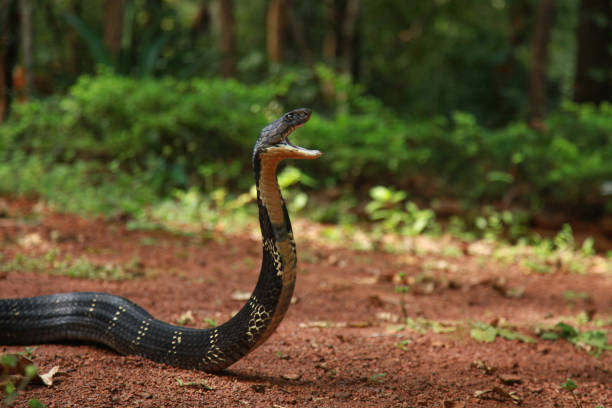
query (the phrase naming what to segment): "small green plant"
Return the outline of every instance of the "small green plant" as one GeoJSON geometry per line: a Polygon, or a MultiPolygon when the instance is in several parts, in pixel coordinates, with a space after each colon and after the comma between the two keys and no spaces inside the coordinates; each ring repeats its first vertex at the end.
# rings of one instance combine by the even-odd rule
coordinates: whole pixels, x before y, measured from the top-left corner
{"type": "Polygon", "coordinates": [[[591,355],[598,356],[604,351],[608,350],[612,350],[612,345],[608,344],[607,336],[607,332],[603,330],[594,330],[580,331],[576,328],[564,322],[559,322],[551,329],[543,331],[542,330],[541,337],[546,340],[551,340],[564,339],[572,343],[577,347],[586,351],[591,355]]]}
{"type": "Polygon", "coordinates": [[[532,271],[537,272],[535,273],[546,274],[551,273],[551,268],[547,265],[540,262],[529,259],[525,259],[523,262],[523,266],[532,271]]]}
{"type": "Polygon", "coordinates": [[[18,254],[11,260],[0,266],[0,271],[15,271],[26,270],[39,273],[46,273],[54,275],[59,275],[85,279],[126,280],[144,276],[145,272],[143,265],[135,258],[125,265],[111,264],[97,264],[82,256],[74,260],[70,253],[63,254],[58,248],[54,248],[39,256],[30,256],[22,254],[18,254]]]}
{"type": "Polygon", "coordinates": [[[580,402],[577,398],[574,392],[578,387],[578,386],[574,381],[569,378],[565,381],[565,382],[561,384],[561,387],[566,390],[570,393],[573,399],[574,403],[577,408],[581,408],[582,406],[580,402]]]}
{"type": "MultiPolygon", "coordinates": [[[[7,354],[0,356],[0,384],[4,384],[4,391],[5,396],[0,405],[3,407],[10,407],[20,392],[24,390],[27,386],[38,374],[38,368],[33,364],[29,358],[35,349],[26,348],[25,352],[14,354],[7,354]]],[[[37,399],[29,399],[28,406],[32,408],[44,408],[45,406],[42,402],[37,399]]]]}
{"type": "MultiPolygon", "coordinates": [[[[411,318],[409,317],[402,320],[400,325],[394,326],[388,329],[401,330],[406,329],[423,334],[430,330],[435,333],[448,333],[455,332],[462,324],[458,322],[440,322],[433,320],[422,318],[411,318]]],[[[410,343],[409,339],[406,343],[410,343]]]]}
{"type": "Polygon", "coordinates": [[[478,322],[473,322],[470,332],[470,336],[475,340],[489,343],[494,341],[498,336],[508,340],[518,340],[527,343],[535,343],[536,339],[518,332],[509,328],[492,326],[478,322]]]}
{"type": "Polygon", "coordinates": [[[370,196],[372,200],[366,205],[365,209],[372,221],[377,222],[383,232],[394,232],[406,235],[416,235],[425,232],[426,230],[431,231],[437,229],[438,227],[435,221],[435,213],[430,209],[421,209],[413,202],[404,202],[407,196],[405,192],[382,186],[375,186],[370,191],[370,196]]]}
{"type": "Polygon", "coordinates": [[[456,258],[463,256],[463,251],[462,253],[461,249],[456,246],[452,245],[447,245],[449,246],[445,246],[441,249],[440,254],[443,256],[449,257],[456,258]]]}
{"type": "Polygon", "coordinates": [[[209,327],[213,328],[218,326],[218,322],[216,320],[209,318],[205,318],[204,321],[209,327]]]}
{"type": "Polygon", "coordinates": [[[30,399],[28,402],[28,407],[31,408],[44,408],[47,406],[39,400],[37,399],[30,399]]]}
{"type": "Polygon", "coordinates": [[[163,229],[182,234],[197,233],[203,238],[208,239],[215,231],[220,230],[227,232],[234,232],[244,228],[255,216],[255,206],[248,204],[254,200],[254,193],[243,193],[237,196],[233,196],[224,188],[219,188],[207,193],[202,193],[196,186],[186,190],[176,189],[170,197],[155,203],[128,224],[129,229],[163,229]]]}
{"type": "MultiPolygon", "coordinates": [[[[395,292],[399,294],[400,294],[400,307],[402,315],[402,320],[406,320],[408,316],[405,297],[409,290],[408,286],[404,285],[399,285],[395,287],[395,292]]],[[[401,271],[400,275],[405,274],[401,271]]]]}
{"type": "Polygon", "coordinates": [[[155,246],[157,242],[158,241],[154,238],[148,237],[144,237],[140,239],[139,244],[142,246],[155,246]]]}
{"type": "Polygon", "coordinates": [[[409,348],[405,347],[413,341],[410,339],[405,339],[401,341],[396,343],[395,344],[396,347],[404,351],[408,351],[408,349],[409,348]]]}
{"type": "Polygon", "coordinates": [[[377,373],[372,375],[368,378],[368,382],[373,383],[380,383],[384,382],[385,378],[387,375],[387,373],[377,373]]]}
{"type": "Polygon", "coordinates": [[[578,292],[571,290],[567,290],[563,292],[563,297],[566,302],[571,305],[572,305],[578,301],[591,299],[591,295],[587,292],[578,292]]]}

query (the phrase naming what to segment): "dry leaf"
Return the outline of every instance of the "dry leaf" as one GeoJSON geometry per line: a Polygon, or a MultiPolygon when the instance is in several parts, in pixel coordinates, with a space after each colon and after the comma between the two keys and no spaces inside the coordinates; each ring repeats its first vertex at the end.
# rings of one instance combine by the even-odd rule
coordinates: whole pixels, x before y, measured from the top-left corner
{"type": "MultiPolygon", "coordinates": [[[[6,364],[2,365],[2,372],[0,376],[4,379],[0,384],[0,386],[4,386],[9,382],[17,383],[22,381],[28,377],[27,371],[29,366],[35,367],[38,371],[38,369],[32,360],[21,354],[8,354],[1,356],[4,358],[14,358],[15,364],[10,365],[6,364]]],[[[38,382],[48,386],[52,385],[57,376],[66,375],[66,372],[59,372],[59,366],[55,366],[44,374],[36,374],[32,379],[32,381],[38,382]]]]}
{"type": "Polygon", "coordinates": [[[503,374],[499,375],[500,380],[506,385],[511,385],[518,384],[522,382],[522,378],[516,375],[508,374],[503,374]]]}
{"type": "Polygon", "coordinates": [[[251,294],[250,292],[236,291],[232,293],[231,298],[231,299],[235,300],[239,300],[242,301],[247,300],[250,298],[251,294]]]}
{"type": "Polygon", "coordinates": [[[462,401],[454,401],[444,400],[443,403],[443,408],[464,408],[466,407],[466,403],[462,401]]]}
{"type": "Polygon", "coordinates": [[[193,313],[190,309],[180,315],[178,319],[176,319],[176,323],[180,325],[187,325],[192,324],[196,321],[195,320],[193,313]]]}
{"type": "Polygon", "coordinates": [[[66,373],[59,372],[59,366],[53,366],[47,373],[39,375],[38,377],[43,384],[47,386],[49,386],[53,385],[54,377],[56,374],[61,375],[59,374],[64,374],[66,373]]]}

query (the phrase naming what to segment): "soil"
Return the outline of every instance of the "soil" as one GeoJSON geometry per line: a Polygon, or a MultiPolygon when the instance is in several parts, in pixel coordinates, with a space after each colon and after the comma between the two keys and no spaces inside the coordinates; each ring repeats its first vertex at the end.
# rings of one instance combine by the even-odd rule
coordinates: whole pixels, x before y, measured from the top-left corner
{"type": "MultiPolygon", "coordinates": [[[[121,356],[106,348],[84,344],[38,345],[32,358],[43,372],[57,365],[63,373],[51,387],[32,385],[22,392],[14,406],[27,406],[28,399],[37,398],[49,407],[452,407],[578,407],[612,406],[612,352],[607,351],[596,357],[564,340],[549,341],[536,337],[533,328],[541,324],[553,325],[565,317],[584,313],[607,322],[604,330],[612,327],[612,278],[611,274],[528,273],[524,268],[473,255],[445,256],[438,254],[369,252],[322,246],[312,234],[300,234],[315,227],[303,221],[294,224],[300,262],[294,303],[275,334],[256,350],[220,375],[174,368],[132,356],[121,356]],[[538,339],[533,344],[499,337],[491,343],[475,341],[470,335],[470,322],[481,322],[497,326],[511,325],[519,332],[538,339]],[[560,386],[570,376],[579,385],[572,395],[560,386]],[[565,291],[586,292],[590,297],[568,302],[565,291]],[[413,285],[408,294],[395,291],[399,279],[413,285]],[[444,334],[446,325],[433,323],[455,322],[452,331],[444,334]],[[403,314],[414,324],[397,325],[403,314]],[[521,289],[518,296],[509,296],[509,288],[521,289]]],[[[128,230],[122,221],[107,221],[57,213],[25,199],[5,198],[0,223],[3,263],[18,253],[35,256],[57,247],[75,259],[83,255],[97,264],[139,265],[145,275],[127,280],[112,281],[77,279],[22,270],[0,273],[0,297],[21,297],[71,291],[103,291],[130,298],[161,320],[175,322],[189,310],[194,319],[191,327],[207,327],[207,321],[223,322],[242,306],[239,294],[252,291],[258,274],[260,242],[255,232],[209,240],[166,232],[128,230]]],[[[24,347],[0,346],[0,353],[23,351],[24,347]]]]}

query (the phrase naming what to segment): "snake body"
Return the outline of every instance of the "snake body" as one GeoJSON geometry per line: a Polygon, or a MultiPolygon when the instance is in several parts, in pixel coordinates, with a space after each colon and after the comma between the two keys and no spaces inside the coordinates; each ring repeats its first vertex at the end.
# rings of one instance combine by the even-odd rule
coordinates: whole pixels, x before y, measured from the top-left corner
{"type": "Polygon", "coordinates": [[[296,250],[289,216],[277,182],[276,171],[280,161],[287,158],[312,159],[319,157],[322,153],[293,145],[287,138],[295,129],[306,123],[311,115],[310,109],[302,108],[287,113],[262,129],[255,145],[252,157],[259,211],[259,219],[263,243],[261,270],[256,286],[249,299],[238,313],[222,325],[209,329],[196,329],[172,325],[156,319],[144,309],[127,299],[106,293],[92,292],[78,292],[10,299],[0,299],[0,344],[36,344],[63,341],[80,341],[102,343],[122,354],[134,354],[174,366],[199,369],[210,372],[222,370],[252,351],[272,334],[288,310],[296,279],[296,250]]]}

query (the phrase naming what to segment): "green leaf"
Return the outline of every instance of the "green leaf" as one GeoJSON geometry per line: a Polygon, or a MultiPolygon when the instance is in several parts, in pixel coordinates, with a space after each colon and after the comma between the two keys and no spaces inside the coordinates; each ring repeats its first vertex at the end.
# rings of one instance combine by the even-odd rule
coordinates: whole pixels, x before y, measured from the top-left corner
{"type": "Polygon", "coordinates": [[[7,367],[16,367],[18,360],[16,355],[8,354],[1,356],[0,363],[1,365],[7,367]]]}
{"type": "Polygon", "coordinates": [[[572,380],[569,377],[561,386],[565,389],[571,392],[572,391],[573,391],[578,387],[576,383],[572,380]]]}
{"type": "Polygon", "coordinates": [[[36,366],[34,365],[27,365],[25,368],[25,375],[30,378],[32,378],[36,376],[38,372],[38,370],[36,366]]]}
{"type": "Polygon", "coordinates": [[[7,395],[9,395],[13,394],[16,390],[14,383],[8,382],[5,387],[5,391],[7,395]]]}
{"type": "Polygon", "coordinates": [[[215,320],[210,318],[206,318],[205,317],[204,322],[208,324],[209,326],[214,328],[214,327],[218,326],[218,322],[215,320]]]}
{"type": "Polygon", "coordinates": [[[484,327],[476,327],[471,329],[470,334],[472,338],[478,341],[490,343],[494,341],[498,333],[496,329],[490,326],[486,326],[484,327]]]}
{"type": "Polygon", "coordinates": [[[438,322],[433,321],[431,325],[432,331],[435,333],[449,333],[454,332],[458,329],[457,328],[456,326],[446,326],[438,322]]]}
{"type": "Polygon", "coordinates": [[[392,194],[391,190],[389,188],[382,186],[376,186],[372,188],[371,188],[369,192],[371,198],[377,201],[382,202],[387,202],[391,200],[392,194]]]}
{"type": "Polygon", "coordinates": [[[502,182],[510,184],[514,181],[514,177],[510,174],[506,172],[496,171],[492,171],[487,174],[487,180],[493,182],[502,182]]]}
{"type": "Polygon", "coordinates": [[[29,408],[46,408],[46,405],[39,400],[37,399],[32,399],[28,401],[28,404],[29,408]]]}
{"type": "Polygon", "coordinates": [[[94,61],[99,64],[103,64],[108,66],[112,66],[112,63],[110,55],[107,50],[100,35],[95,32],[91,27],[76,15],[69,13],[64,13],[63,17],[83,39],[87,46],[94,61]]]}
{"type": "Polygon", "coordinates": [[[140,74],[144,76],[149,76],[153,74],[155,67],[160,55],[163,48],[169,39],[169,35],[162,35],[161,37],[145,48],[141,54],[142,58],[142,64],[140,68],[140,74]]]}
{"type": "Polygon", "coordinates": [[[387,375],[387,373],[375,373],[377,374],[373,374],[368,380],[370,382],[382,382],[387,375]]]}
{"type": "Polygon", "coordinates": [[[302,210],[306,205],[308,201],[308,196],[305,192],[301,192],[297,194],[296,194],[291,203],[291,210],[296,212],[302,210]]]}
{"type": "Polygon", "coordinates": [[[562,322],[560,322],[555,325],[555,330],[559,333],[559,337],[564,338],[566,339],[571,338],[578,336],[579,332],[573,327],[572,326],[562,322]]]}
{"type": "Polygon", "coordinates": [[[545,340],[549,340],[553,341],[558,339],[560,338],[558,334],[552,331],[546,331],[542,333],[540,337],[545,340]]]}
{"type": "Polygon", "coordinates": [[[512,330],[506,329],[498,329],[498,335],[508,340],[518,340],[522,342],[529,343],[535,343],[536,341],[535,339],[531,337],[517,332],[512,330]]]}
{"type": "Polygon", "coordinates": [[[304,174],[298,168],[291,166],[287,166],[283,171],[278,174],[278,183],[282,190],[283,189],[300,182],[304,174]]]}
{"type": "Polygon", "coordinates": [[[573,338],[569,339],[572,343],[579,347],[581,347],[585,349],[592,354],[598,355],[604,350],[609,349],[609,346],[607,346],[607,337],[605,332],[600,330],[593,330],[591,331],[584,332],[573,338]]]}

